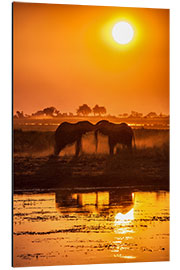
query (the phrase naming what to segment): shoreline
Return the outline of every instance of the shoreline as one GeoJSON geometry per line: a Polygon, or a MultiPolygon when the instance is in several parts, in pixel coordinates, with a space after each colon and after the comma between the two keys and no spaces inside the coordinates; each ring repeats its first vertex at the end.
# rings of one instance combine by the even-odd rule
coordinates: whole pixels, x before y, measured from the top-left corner
{"type": "Polygon", "coordinates": [[[63,191],[67,192],[68,191],[72,193],[87,193],[100,192],[114,190],[118,190],[132,192],[153,192],[164,191],[169,192],[169,186],[154,186],[150,185],[152,186],[121,186],[113,187],[109,186],[105,187],[81,187],[63,188],[59,188],[39,189],[20,189],[14,190],[14,191],[13,195],[34,194],[54,193],[55,193],[58,191],[63,191]]]}

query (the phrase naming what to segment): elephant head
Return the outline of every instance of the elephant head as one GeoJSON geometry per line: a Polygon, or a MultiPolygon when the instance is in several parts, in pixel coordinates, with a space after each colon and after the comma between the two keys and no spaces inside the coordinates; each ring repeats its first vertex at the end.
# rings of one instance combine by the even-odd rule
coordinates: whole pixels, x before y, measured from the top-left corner
{"type": "Polygon", "coordinates": [[[100,120],[95,126],[95,136],[96,146],[96,150],[97,152],[98,140],[98,133],[102,134],[108,137],[108,141],[110,154],[113,154],[114,150],[114,148],[118,143],[124,146],[122,147],[126,147],[125,146],[131,150],[132,148],[132,140],[134,140],[134,144],[135,146],[135,141],[134,134],[132,128],[125,123],[117,124],[112,123],[106,120],[100,120]]]}
{"type": "Polygon", "coordinates": [[[81,148],[81,143],[83,134],[94,130],[94,125],[88,121],[79,121],[81,122],[73,123],[63,122],[57,129],[55,132],[55,142],[54,153],[55,155],[59,155],[60,151],[64,149],[65,147],[74,143],[76,143],[76,151],[75,155],[78,156],[80,152],[81,148]]]}
{"type": "Polygon", "coordinates": [[[100,133],[104,135],[109,136],[109,135],[111,132],[111,126],[114,124],[112,123],[107,120],[102,120],[98,122],[97,122],[95,126],[95,134],[94,132],[95,138],[96,151],[97,153],[98,143],[98,133],[100,133]]]}

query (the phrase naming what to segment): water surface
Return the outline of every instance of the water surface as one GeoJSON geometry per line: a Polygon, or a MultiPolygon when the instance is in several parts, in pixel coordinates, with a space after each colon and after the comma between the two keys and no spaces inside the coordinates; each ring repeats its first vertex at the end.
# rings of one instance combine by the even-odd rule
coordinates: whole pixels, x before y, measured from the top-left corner
{"type": "Polygon", "coordinates": [[[114,263],[144,261],[165,261],[169,260],[169,192],[165,191],[147,192],[137,191],[131,192],[116,188],[118,189],[100,190],[96,189],[92,190],[74,191],[60,189],[55,192],[34,194],[29,193],[23,194],[14,194],[14,266],[29,266],[52,265],[79,264],[104,263],[114,263]]]}

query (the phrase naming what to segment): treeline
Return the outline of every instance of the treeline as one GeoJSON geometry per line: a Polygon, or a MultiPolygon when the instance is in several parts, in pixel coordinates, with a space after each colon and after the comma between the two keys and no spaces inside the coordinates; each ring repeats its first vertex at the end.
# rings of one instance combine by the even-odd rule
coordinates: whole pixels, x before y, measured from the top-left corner
{"type": "MultiPolygon", "coordinates": [[[[15,119],[30,118],[51,118],[70,117],[84,116],[85,117],[98,116],[115,117],[115,116],[108,114],[106,109],[104,106],[100,106],[96,104],[93,108],[90,107],[86,104],[84,104],[79,106],[76,110],[76,114],[71,113],[73,112],[65,113],[61,113],[59,110],[52,106],[51,107],[47,107],[43,109],[31,114],[31,115],[24,114],[24,112],[22,111],[16,111],[16,113],[14,116],[15,119]]],[[[157,117],[164,118],[169,116],[161,113],[159,115],[155,112],[151,112],[145,115],[142,113],[134,111],[133,112],[132,110],[130,114],[126,113],[119,114],[118,117],[121,118],[159,118],[157,117]]]]}
{"type": "Polygon", "coordinates": [[[16,111],[16,113],[14,116],[14,118],[18,118],[33,117],[55,117],[63,117],[84,116],[88,116],[91,114],[95,115],[93,116],[100,115],[98,116],[104,115],[108,112],[104,106],[95,105],[93,108],[91,108],[86,104],[82,104],[84,105],[79,106],[76,111],[76,115],[75,116],[72,112],[66,113],[62,113],[54,107],[53,106],[45,108],[29,115],[23,113],[25,112],[21,111],[16,111]]]}

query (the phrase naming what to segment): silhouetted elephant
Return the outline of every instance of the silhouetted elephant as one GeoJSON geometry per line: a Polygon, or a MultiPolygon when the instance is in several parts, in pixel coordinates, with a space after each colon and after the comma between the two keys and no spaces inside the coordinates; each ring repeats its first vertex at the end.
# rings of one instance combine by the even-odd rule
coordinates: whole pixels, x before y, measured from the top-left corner
{"type": "Polygon", "coordinates": [[[78,156],[80,152],[81,148],[81,143],[83,134],[94,130],[94,125],[88,121],[79,121],[81,122],[73,123],[63,122],[57,129],[55,132],[55,142],[54,153],[55,155],[59,155],[60,151],[65,148],[65,147],[74,143],[76,143],[76,149],[75,156],[78,156]]]}
{"type": "Polygon", "coordinates": [[[114,148],[118,143],[122,145],[124,148],[125,146],[129,149],[132,150],[132,140],[134,140],[134,147],[135,145],[135,139],[134,134],[132,128],[125,123],[117,124],[112,123],[106,120],[100,120],[95,126],[95,134],[96,146],[96,150],[97,152],[98,140],[98,133],[108,136],[108,141],[110,154],[112,155],[114,152],[114,148]]]}

